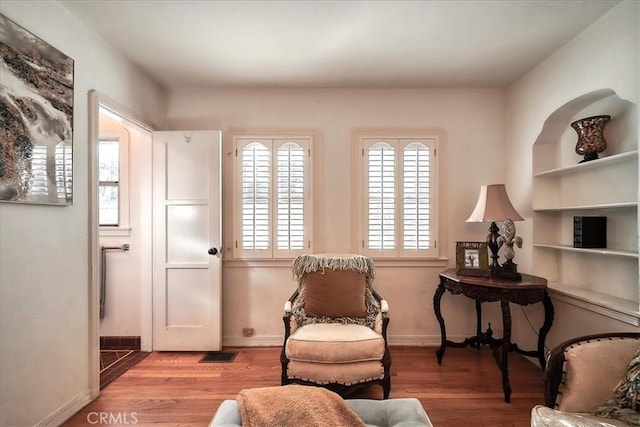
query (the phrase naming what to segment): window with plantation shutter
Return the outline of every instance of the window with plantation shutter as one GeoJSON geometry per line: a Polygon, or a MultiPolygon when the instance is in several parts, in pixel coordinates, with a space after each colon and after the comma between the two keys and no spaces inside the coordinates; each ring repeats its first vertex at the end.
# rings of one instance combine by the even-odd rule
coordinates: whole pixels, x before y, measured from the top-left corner
{"type": "Polygon", "coordinates": [[[311,246],[311,200],[309,192],[311,180],[310,156],[311,152],[311,138],[282,138],[268,137],[252,138],[236,137],[236,181],[238,185],[239,206],[234,228],[236,236],[234,250],[234,258],[253,258],[258,259],[294,257],[309,250],[311,246]]]}
{"type": "Polygon", "coordinates": [[[436,239],[434,199],[435,185],[435,138],[381,138],[367,137],[361,139],[362,145],[364,194],[363,251],[366,255],[382,257],[436,257],[436,239]]]}

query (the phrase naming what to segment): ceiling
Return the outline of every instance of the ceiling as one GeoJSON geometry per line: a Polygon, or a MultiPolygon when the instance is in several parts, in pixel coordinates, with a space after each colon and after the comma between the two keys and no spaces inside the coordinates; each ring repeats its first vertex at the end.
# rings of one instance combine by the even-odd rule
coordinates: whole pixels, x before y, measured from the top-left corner
{"type": "Polygon", "coordinates": [[[112,0],[92,1],[60,0],[65,7],[167,89],[197,89],[231,87],[268,88],[328,88],[502,87],[508,86],[618,3],[618,0],[431,0],[397,1],[315,0],[302,1],[112,0]]]}

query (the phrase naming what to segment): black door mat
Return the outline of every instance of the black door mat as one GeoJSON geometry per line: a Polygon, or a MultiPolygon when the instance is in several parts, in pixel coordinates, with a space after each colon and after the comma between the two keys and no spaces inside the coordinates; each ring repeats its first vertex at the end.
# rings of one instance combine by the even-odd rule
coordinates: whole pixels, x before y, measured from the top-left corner
{"type": "Polygon", "coordinates": [[[217,363],[232,362],[237,354],[237,352],[227,352],[213,351],[211,352],[206,352],[200,361],[200,363],[217,363]]]}

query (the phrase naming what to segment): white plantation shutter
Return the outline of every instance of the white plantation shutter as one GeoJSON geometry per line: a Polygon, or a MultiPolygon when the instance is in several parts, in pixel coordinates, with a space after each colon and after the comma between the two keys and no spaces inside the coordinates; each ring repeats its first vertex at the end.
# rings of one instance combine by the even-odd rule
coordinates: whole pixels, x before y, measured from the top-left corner
{"type": "Polygon", "coordinates": [[[431,248],[430,231],[430,149],[423,142],[410,142],[403,146],[403,250],[427,250],[431,248]]]}
{"type": "Polygon", "coordinates": [[[368,172],[367,176],[368,188],[368,202],[367,207],[368,221],[368,234],[367,245],[369,250],[395,250],[395,222],[396,218],[395,207],[396,194],[395,187],[395,148],[386,142],[374,142],[367,148],[367,160],[368,172]]]}
{"type": "Polygon", "coordinates": [[[363,252],[367,255],[385,257],[428,257],[435,256],[435,224],[433,204],[435,185],[435,164],[433,160],[436,139],[424,138],[413,139],[405,138],[363,138],[363,166],[365,187],[363,252]]]}
{"type": "Polygon", "coordinates": [[[286,142],[277,148],[277,250],[300,250],[304,248],[304,217],[305,193],[304,189],[305,151],[303,147],[294,142],[286,142]]]}
{"type": "Polygon", "coordinates": [[[241,224],[242,229],[240,242],[242,250],[265,251],[270,249],[270,220],[271,152],[271,141],[253,141],[241,147],[241,198],[242,202],[241,211],[241,224]]]}
{"type": "Polygon", "coordinates": [[[310,182],[310,139],[300,138],[289,139],[281,138],[262,138],[258,139],[236,138],[237,170],[236,179],[239,183],[240,204],[238,208],[240,213],[239,227],[235,228],[236,241],[233,255],[238,258],[290,258],[309,250],[311,206],[309,194],[310,182]]]}

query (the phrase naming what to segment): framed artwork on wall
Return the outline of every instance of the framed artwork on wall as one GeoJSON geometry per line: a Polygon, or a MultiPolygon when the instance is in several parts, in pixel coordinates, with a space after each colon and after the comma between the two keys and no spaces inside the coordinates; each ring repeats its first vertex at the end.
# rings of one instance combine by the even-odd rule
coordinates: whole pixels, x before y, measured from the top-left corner
{"type": "Polygon", "coordinates": [[[74,60],[4,16],[0,14],[0,108],[3,124],[0,130],[0,202],[10,202],[61,205],[71,204],[73,200],[73,112],[74,90],[74,60]]]}
{"type": "Polygon", "coordinates": [[[490,271],[489,266],[487,246],[487,242],[456,242],[456,274],[466,276],[488,277],[490,271]]]}

